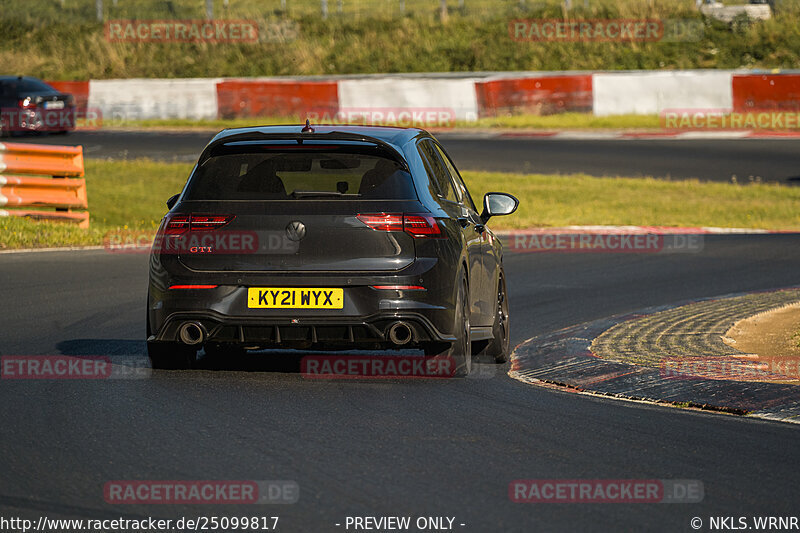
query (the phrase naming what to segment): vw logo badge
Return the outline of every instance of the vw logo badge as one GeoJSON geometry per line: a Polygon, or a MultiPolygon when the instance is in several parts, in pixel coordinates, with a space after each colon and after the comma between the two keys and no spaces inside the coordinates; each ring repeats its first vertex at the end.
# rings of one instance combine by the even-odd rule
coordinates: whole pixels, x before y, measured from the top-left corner
{"type": "Polygon", "coordinates": [[[306,233],[306,227],[302,222],[298,221],[293,221],[288,224],[286,228],[286,232],[288,237],[291,241],[299,241],[305,237],[306,233]]]}

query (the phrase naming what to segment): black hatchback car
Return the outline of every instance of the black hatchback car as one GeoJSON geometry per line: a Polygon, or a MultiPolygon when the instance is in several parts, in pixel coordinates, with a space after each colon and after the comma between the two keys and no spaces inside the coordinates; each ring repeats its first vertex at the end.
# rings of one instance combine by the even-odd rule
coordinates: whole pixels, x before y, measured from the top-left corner
{"type": "Polygon", "coordinates": [[[36,133],[41,132],[66,133],[75,129],[75,108],[74,99],[71,94],[61,92],[40,79],[24,76],[0,76],[0,135],[7,135],[15,133],[36,133]]]}
{"type": "Polygon", "coordinates": [[[491,216],[512,214],[519,204],[515,197],[502,193],[486,194],[480,212],[449,156],[433,136],[421,129],[361,126],[305,126],[256,127],[225,130],[215,136],[203,151],[181,194],[171,197],[151,252],[147,317],[147,348],[154,368],[180,368],[191,364],[201,346],[208,352],[224,353],[271,348],[330,350],[377,349],[419,349],[427,354],[453,357],[458,375],[469,374],[473,354],[489,356],[501,363],[509,356],[509,317],[501,244],[486,224],[491,216]]]}

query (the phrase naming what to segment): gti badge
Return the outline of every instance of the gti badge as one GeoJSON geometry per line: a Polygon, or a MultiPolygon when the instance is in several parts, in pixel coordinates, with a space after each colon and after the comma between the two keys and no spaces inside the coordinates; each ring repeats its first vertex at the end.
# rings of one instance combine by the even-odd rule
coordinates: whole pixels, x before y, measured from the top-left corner
{"type": "Polygon", "coordinates": [[[298,221],[293,221],[288,224],[286,228],[287,237],[292,241],[299,241],[305,237],[306,233],[306,227],[302,222],[298,221]]]}
{"type": "Polygon", "coordinates": [[[212,251],[212,247],[208,246],[194,246],[190,248],[189,249],[190,253],[211,253],[212,251]]]}

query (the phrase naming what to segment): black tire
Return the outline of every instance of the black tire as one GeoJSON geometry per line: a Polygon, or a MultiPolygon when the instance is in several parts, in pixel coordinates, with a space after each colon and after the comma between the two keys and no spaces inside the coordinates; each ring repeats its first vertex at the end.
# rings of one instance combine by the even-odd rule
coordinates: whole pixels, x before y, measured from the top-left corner
{"type": "Polygon", "coordinates": [[[468,285],[465,277],[462,275],[456,299],[453,330],[456,341],[451,343],[443,352],[434,347],[426,350],[426,355],[433,355],[451,360],[455,366],[453,377],[467,377],[472,369],[472,359],[470,333],[468,285]]]}
{"type": "Polygon", "coordinates": [[[196,359],[197,349],[185,345],[177,342],[147,342],[148,355],[153,369],[177,370],[191,368],[196,359]]]}
{"type": "Polygon", "coordinates": [[[483,357],[493,359],[495,363],[500,364],[506,363],[509,359],[510,351],[510,339],[509,312],[507,290],[504,272],[501,266],[498,283],[497,298],[497,306],[493,328],[493,339],[477,354],[483,357]]]}

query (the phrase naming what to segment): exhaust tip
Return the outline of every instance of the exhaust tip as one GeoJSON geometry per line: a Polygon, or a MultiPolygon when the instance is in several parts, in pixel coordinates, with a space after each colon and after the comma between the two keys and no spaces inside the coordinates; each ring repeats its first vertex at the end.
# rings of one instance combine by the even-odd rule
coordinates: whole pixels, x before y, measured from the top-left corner
{"type": "Polygon", "coordinates": [[[193,346],[201,343],[205,340],[206,334],[204,327],[199,322],[186,322],[179,329],[179,337],[182,342],[187,345],[193,346]]]}
{"type": "Polygon", "coordinates": [[[413,339],[413,332],[409,324],[402,322],[396,322],[390,326],[388,330],[388,336],[390,341],[394,344],[400,346],[407,344],[413,339]]]}

